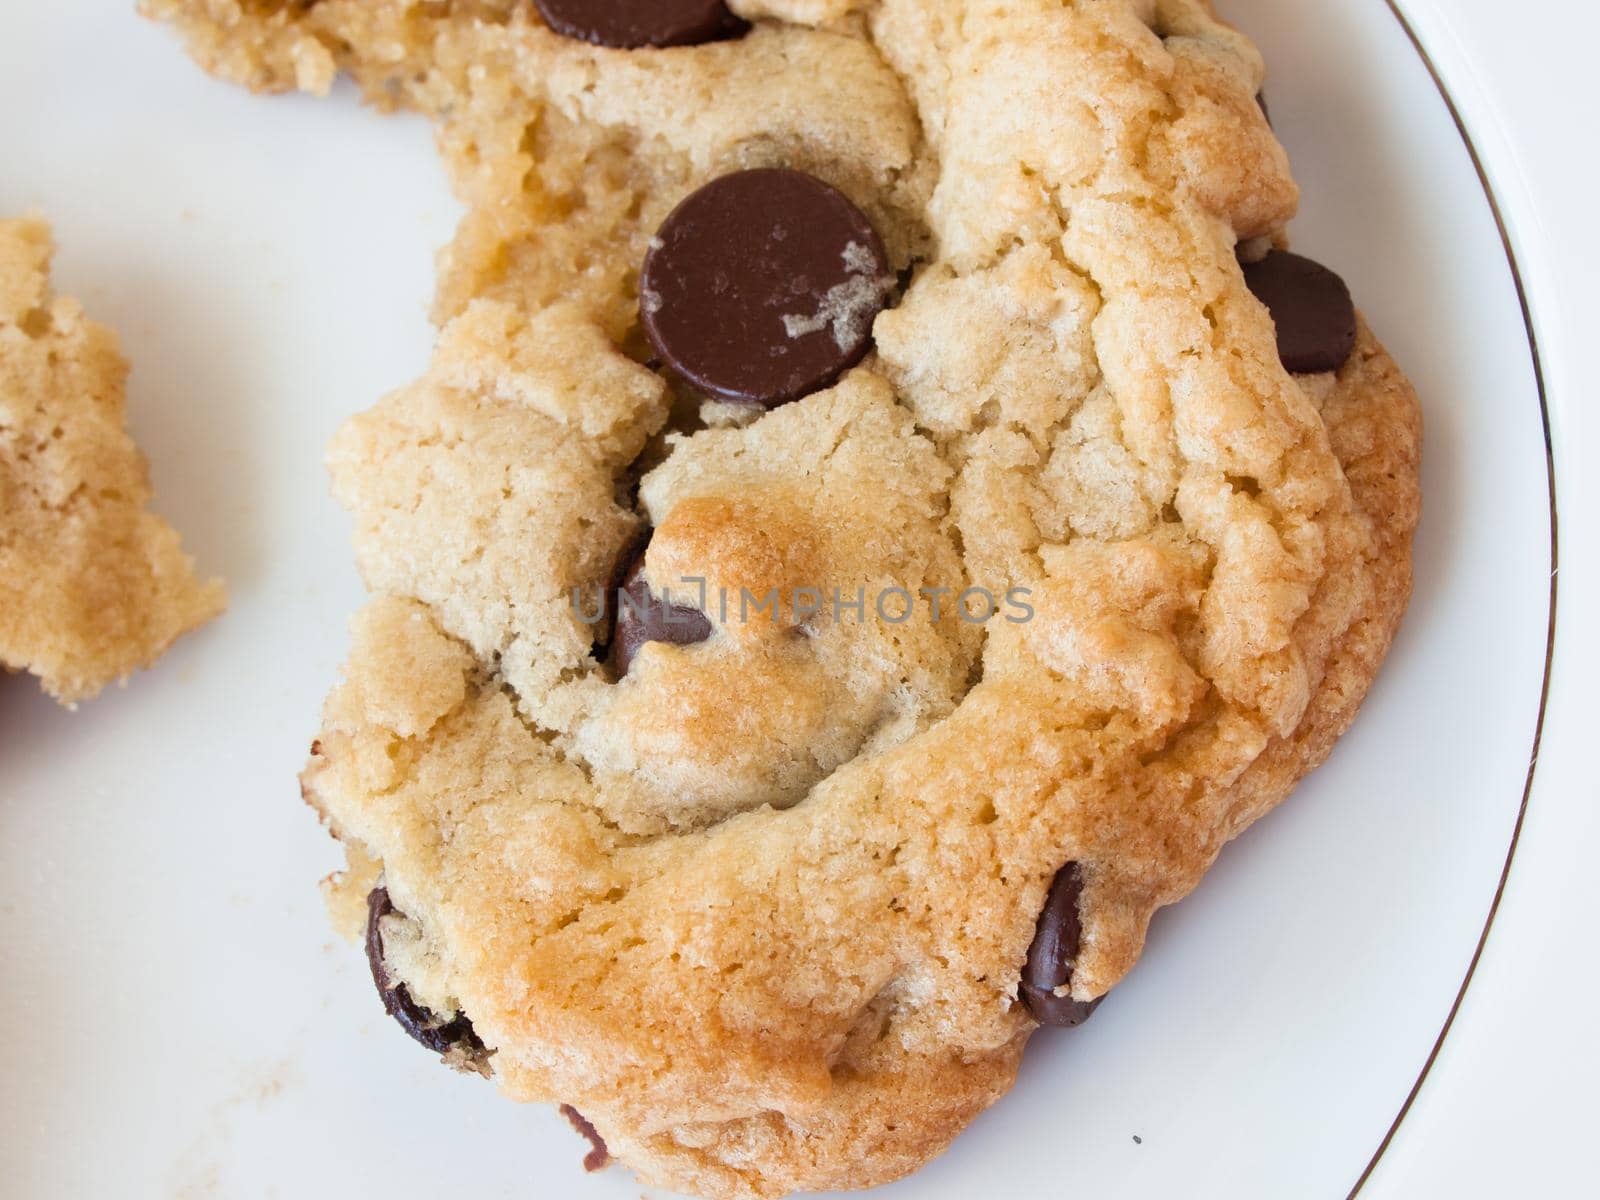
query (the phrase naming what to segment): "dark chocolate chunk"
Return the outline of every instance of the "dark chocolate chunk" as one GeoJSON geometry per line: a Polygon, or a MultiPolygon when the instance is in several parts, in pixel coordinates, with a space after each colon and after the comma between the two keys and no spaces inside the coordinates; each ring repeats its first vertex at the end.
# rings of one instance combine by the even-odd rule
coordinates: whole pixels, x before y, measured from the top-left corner
{"type": "Polygon", "coordinates": [[[380,923],[382,918],[396,911],[385,887],[379,886],[370,892],[368,898],[369,915],[366,936],[366,951],[373,979],[386,1011],[413,1039],[434,1052],[442,1055],[453,1049],[461,1049],[472,1059],[481,1059],[486,1053],[486,1048],[477,1036],[469,1019],[462,1013],[447,1021],[412,999],[406,984],[392,981],[384,962],[383,940],[380,923]]]}
{"type": "Polygon", "coordinates": [[[773,407],[827,386],[867,353],[872,323],[895,285],[881,240],[864,214],[839,191],[812,176],[790,169],[758,169],[722,176],[690,195],[665,220],[645,259],[640,280],[640,315],[646,333],[662,360],[702,391],[722,399],[773,407]]]}
{"type": "Polygon", "coordinates": [[[708,640],[713,629],[708,618],[696,608],[677,605],[657,597],[643,578],[647,540],[637,548],[637,557],[624,576],[615,598],[615,624],[610,647],[612,665],[619,679],[627,674],[632,661],[639,649],[648,642],[657,641],[680,645],[688,645],[708,640]]]}
{"type": "Polygon", "coordinates": [[[606,47],[624,49],[694,45],[742,36],[751,26],[730,11],[723,0],[535,0],[540,13],[550,28],[561,35],[606,47]]]}
{"type": "Polygon", "coordinates": [[[1357,333],[1355,309],[1347,286],[1337,274],[1310,259],[1284,251],[1272,251],[1258,262],[1242,264],[1244,278],[1251,291],[1268,309],[1276,324],[1278,352],[1284,368],[1293,373],[1316,373],[1336,370],[1347,361],[1355,346],[1357,333]]]}
{"type": "Polygon", "coordinates": [[[559,1110],[573,1128],[590,1143],[590,1148],[586,1153],[582,1163],[587,1172],[595,1172],[607,1166],[611,1158],[605,1142],[592,1123],[571,1105],[562,1104],[559,1110]]]}
{"type": "Polygon", "coordinates": [[[1101,998],[1085,1002],[1057,995],[1054,989],[1068,986],[1070,982],[1082,934],[1078,905],[1083,886],[1079,864],[1072,862],[1063,866],[1052,881],[1022,973],[1019,996],[1030,1012],[1041,1024],[1068,1027],[1082,1024],[1099,1004],[1101,998]]]}

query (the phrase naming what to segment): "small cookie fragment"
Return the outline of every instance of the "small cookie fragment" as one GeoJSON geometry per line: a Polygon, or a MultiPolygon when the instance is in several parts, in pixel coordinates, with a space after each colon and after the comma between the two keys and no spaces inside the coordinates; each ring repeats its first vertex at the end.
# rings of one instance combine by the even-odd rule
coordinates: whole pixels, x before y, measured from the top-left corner
{"type": "Polygon", "coordinates": [[[646,257],[640,283],[642,325],[661,357],[694,385],[721,399],[773,407],[827,386],[867,354],[873,322],[893,283],[882,242],[864,214],[835,188],[805,173],[788,169],[755,169],[721,177],[692,194],[667,217],[646,257]]]}
{"type": "Polygon", "coordinates": [[[734,15],[721,0],[537,0],[538,10],[549,26],[559,34],[605,47],[623,49],[688,46],[737,37],[750,29],[748,24],[734,15]]]}
{"type": "Polygon", "coordinates": [[[177,637],[220,614],[226,602],[220,581],[200,582],[172,527],[144,509],[151,493],[145,461],[124,428],[126,363],[110,330],[89,320],[75,300],[50,295],[48,273],[52,248],[49,229],[41,220],[0,220],[0,665],[37,674],[49,694],[69,707],[156,660],[177,637]]]}

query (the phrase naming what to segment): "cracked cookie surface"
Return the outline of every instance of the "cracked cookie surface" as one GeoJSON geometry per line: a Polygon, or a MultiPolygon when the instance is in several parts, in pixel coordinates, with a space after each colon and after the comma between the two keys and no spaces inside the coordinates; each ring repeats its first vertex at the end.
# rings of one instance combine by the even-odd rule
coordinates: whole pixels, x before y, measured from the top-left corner
{"type": "Polygon", "coordinates": [[[69,707],[156,660],[177,637],[219,614],[226,603],[221,583],[200,581],[173,528],[144,508],[152,497],[145,461],[124,428],[126,365],[112,331],[88,319],[76,301],[49,293],[49,267],[52,248],[48,227],[37,219],[0,220],[0,665],[37,675],[48,693],[69,707]]]}
{"type": "Polygon", "coordinates": [[[1413,391],[1364,324],[1337,371],[1292,376],[1239,263],[1281,242],[1298,193],[1257,100],[1264,69],[1252,45],[1197,1],[733,0],[745,36],[673,49],[609,50],[553,34],[528,3],[146,1],[182,27],[204,66],[256,88],[322,90],[343,69],[376,101],[429,111],[466,216],[440,263],[440,346],[427,376],[348,424],[330,458],[374,601],[363,613],[303,786],[351,854],[332,901],[354,933],[380,885],[393,909],[385,970],[442,1023],[462,1013],[508,1095],[572,1105],[647,1180],[716,1197],[864,1186],[915,1170],[1008,1087],[1034,1023],[1018,984],[1052,880],[1074,863],[1078,928],[1060,1001],[1087,1005],[1132,968],[1152,912],[1189,892],[1226,841],[1280,801],[1351,721],[1409,595],[1420,432],[1413,391]],[[704,396],[652,365],[639,321],[638,273],[660,225],[685,196],[734,170],[800,169],[840,190],[871,222],[902,285],[873,325],[874,350],[834,386],[763,413],[704,396]],[[706,637],[644,645],[620,675],[579,602],[612,587],[648,532],[641,576],[654,591],[702,580],[706,637]],[[903,623],[780,606],[745,618],[713,598],[806,588],[1025,591],[1030,619],[975,622],[919,603],[903,623]]]}

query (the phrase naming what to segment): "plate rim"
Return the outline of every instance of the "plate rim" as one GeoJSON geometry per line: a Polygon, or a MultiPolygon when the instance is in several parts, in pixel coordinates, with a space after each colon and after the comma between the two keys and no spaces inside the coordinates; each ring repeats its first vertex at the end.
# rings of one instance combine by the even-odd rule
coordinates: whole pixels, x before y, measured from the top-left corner
{"type": "Polygon", "coordinates": [[[1530,745],[1529,764],[1509,842],[1495,890],[1461,982],[1427,1056],[1385,1133],[1345,1198],[1354,1200],[1371,1181],[1411,1112],[1444,1047],[1475,978],[1501,906],[1529,812],[1549,704],[1555,656],[1559,593],[1560,550],[1557,475],[1545,369],[1524,272],[1510,233],[1504,205],[1494,185],[1481,152],[1435,58],[1397,0],[1381,0],[1427,71],[1431,83],[1447,110],[1474,169],[1500,239],[1521,314],[1538,401],[1545,455],[1549,527],[1550,575],[1545,650],[1538,709],[1530,745]]]}

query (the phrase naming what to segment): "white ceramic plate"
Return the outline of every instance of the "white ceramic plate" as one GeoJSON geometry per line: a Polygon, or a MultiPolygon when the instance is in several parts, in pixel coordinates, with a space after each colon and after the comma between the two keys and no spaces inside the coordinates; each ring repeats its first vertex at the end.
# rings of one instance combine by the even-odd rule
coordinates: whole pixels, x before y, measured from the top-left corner
{"type": "MultiPolygon", "coordinates": [[[[481,1082],[444,1072],[382,1016],[360,955],[330,936],[313,883],[337,863],[333,846],[298,802],[294,780],[361,596],[342,515],[326,495],[321,449],[340,420],[421,372],[428,353],[432,255],[456,219],[423,121],[369,114],[352,98],[259,100],[201,77],[166,33],[96,0],[10,4],[0,21],[0,213],[40,208],[58,227],[58,285],[120,331],[133,362],[132,427],[153,461],[159,508],[179,525],[203,567],[228,578],[233,608],[150,672],[71,715],[56,710],[23,678],[0,682],[0,1028],[8,1032],[0,1113],[6,1197],[639,1196],[625,1171],[582,1175],[580,1142],[551,1110],[511,1106],[481,1082]]],[[[940,1199],[992,1194],[1226,1197],[1345,1196],[1365,1172],[1433,1051],[1485,929],[1524,796],[1540,709],[1550,617],[1551,504],[1540,394],[1508,256],[1469,153],[1421,58],[1384,0],[1225,0],[1224,12],[1259,38],[1273,72],[1266,91],[1306,195],[1296,245],[1337,267],[1422,394],[1427,420],[1424,514],[1412,611],[1357,726],[1289,805],[1230,849],[1195,897],[1158,919],[1144,961],[1084,1029],[1034,1039],[1016,1090],[925,1171],[881,1194],[940,1199]]]]}

